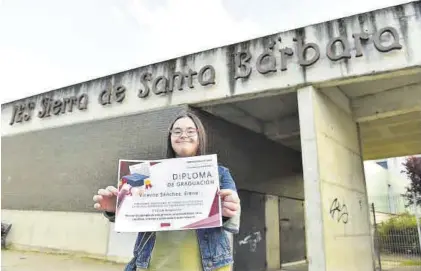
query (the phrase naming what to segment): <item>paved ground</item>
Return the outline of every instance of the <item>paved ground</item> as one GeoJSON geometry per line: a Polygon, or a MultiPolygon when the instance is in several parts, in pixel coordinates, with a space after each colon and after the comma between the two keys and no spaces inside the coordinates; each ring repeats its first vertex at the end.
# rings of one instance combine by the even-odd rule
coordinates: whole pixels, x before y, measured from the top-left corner
{"type": "Polygon", "coordinates": [[[283,267],[282,267],[281,271],[307,271],[308,269],[307,264],[300,264],[291,266],[283,267]]]}
{"type": "Polygon", "coordinates": [[[388,269],[388,271],[421,271],[421,266],[407,266],[405,267],[399,267],[391,269],[388,269]]]}
{"type": "MultiPolygon", "coordinates": [[[[58,271],[56,270],[64,271],[121,271],[124,269],[124,265],[116,264],[108,262],[84,258],[77,257],[69,255],[61,255],[30,252],[23,252],[11,250],[2,250],[1,254],[2,258],[1,263],[1,271],[58,271]]],[[[386,268],[387,271],[421,271],[421,266],[408,266],[406,267],[386,268]]],[[[285,267],[281,270],[290,271],[307,271],[307,265],[299,265],[297,266],[285,267]]]]}
{"type": "MultiPolygon", "coordinates": [[[[388,267],[382,269],[385,271],[421,271],[421,266],[412,266],[396,267],[392,267],[388,266],[388,267]]],[[[301,265],[297,265],[288,267],[284,267],[283,266],[282,271],[308,271],[308,269],[307,265],[303,264],[301,265]]]]}
{"type": "Polygon", "coordinates": [[[103,261],[75,257],[67,255],[61,255],[27,252],[22,252],[10,250],[2,250],[1,254],[2,258],[1,263],[1,271],[55,271],[59,270],[62,271],[121,271],[124,269],[124,265],[115,264],[103,261]]]}
{"type": "Polygon", "coordinates": [[[399,267],[395,265],[382,265],[382,270],[385,271],[421,271],[421,266],[401,266],[399,267]]]}

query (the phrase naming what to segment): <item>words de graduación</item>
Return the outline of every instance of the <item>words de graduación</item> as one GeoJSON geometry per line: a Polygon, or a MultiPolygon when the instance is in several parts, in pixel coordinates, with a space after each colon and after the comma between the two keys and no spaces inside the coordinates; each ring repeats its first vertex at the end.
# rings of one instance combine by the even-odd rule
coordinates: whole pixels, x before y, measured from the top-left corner
{"type": "MultiPolygon", "coordinates": [[[[211,172],[209,171],[201,171],[203,172],[181,173],[172,174],[172,180],[167,182],[167,187],[185,187],[201,185],[214,185],[215,181],[211,172]]],[[[199,192],[193,192],[185,191],[183,194],[178,192],[170,192],[152,193],[148,193],[144,194],[144,197],[154,197],[177,196],[190,196],[199,195],[199,192]]]]}

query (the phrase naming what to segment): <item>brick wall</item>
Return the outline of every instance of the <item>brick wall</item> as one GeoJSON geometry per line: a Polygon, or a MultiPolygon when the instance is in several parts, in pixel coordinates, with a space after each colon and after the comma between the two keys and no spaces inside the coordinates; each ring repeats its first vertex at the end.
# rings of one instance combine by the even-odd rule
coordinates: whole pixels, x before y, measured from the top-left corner
{"type": "Polygon", "coordinates": [[[51,210],[62,211],[94,211],[92,198],[98,189],[110,185],[116,185],[117,179],[118,159],[138,159],[147,158],[154,159],[161,158],[165,155],[166,137],[166,131],[171,120],[183,107],[175,107],[168,109],[129,116],[104,120],[45,130],[2,138],[2,208],[7,209],[51,210]]]}
{"type": "MultiPolygon", "coordinates": [[[[118,159],[157,159],[165,156],[166,132],[171,121],[175,115],[186,107],[180,106],[161,110],[135,115],[80,124],[16,135],[2,138],[2,209],[13,209],[71,211],[94,211],[92,197],[99,188],[115,184],[117,180],[117,167],[118,159]]],[[[295,176],[301,176],[301,162],[300,153],[290,150],[270,141],[259,135],[208,114],[200,113],[209,134],[209,150],[218,154],[220,162],[230,168],[239,188],[281,195],[286,193],[294,197],[302,197],[302,181],[295,176]]]]}

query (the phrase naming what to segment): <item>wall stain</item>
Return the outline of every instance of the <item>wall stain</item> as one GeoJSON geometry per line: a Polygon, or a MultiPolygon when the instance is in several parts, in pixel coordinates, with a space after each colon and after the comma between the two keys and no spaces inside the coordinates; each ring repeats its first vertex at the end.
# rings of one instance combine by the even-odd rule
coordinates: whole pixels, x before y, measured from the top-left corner
{"type": "MultiPolygon", "coordinates": [[[[303,28],[299,28],[294,31],[296,39],[301,37],[302,42],[304,43],[306,42],[305,35],[305,29],[303,28]]],[[[307,82],[307,76],[306,71],[307,67],[305,66],[301,66],[301,71],[303,78],[303,82],[307,82]]],[[[309,50],[306,50],[303,55],[304,59],[307,59],[307,51],[309,50]]],[[[296,44],[295,52],[298,52],[298,44],[296,44]]]]}
{"type": "Polygon", "coordinates": [[[372,33],[377,32],[378,29],[376,19],[374,12],[369,12],[367,16],[368,16],[368,21],[371,23],[372,29],[371,28],[372,33]]]}
{"type": "MultiPolygon", "coordinates": [[[[338,19],[338,23],[340,36],[346,37],[345,38],[348,42],[349,44],[348,30],[347,32],[346,24],[344,19],[338,19]]],[[[347,58],[341,60],[343,61],[347,73],[348,75],[350,70],[349,67],[349,59],[345,59],[347,58]]]]}
{"type": "Polygon", "coordinates": [[[415,15],[417,19],[420,19],[421,17],[421,1],[418,1],[413,3],[413,7],[415,11],[415,15]]]}
{"type": "Polygon", "coordinates": [[[366,20],[367,22],[366,14],[362,14],[364,15],[358,15],[358,22],[360,26],[360,30],[363,32],[364,31],[366,31],[365,26],[366,20]]]}
{"type": "Polygon", "coordinates": [[[409,59],[411,54],[409,50],[411,48],[407,45],[410,44],[409,38],[408,25],[408,19],[406,15],[405,10],[402,6],[395,6],[397,7],[393,7],[393,9],[397,17],[400,28],[402,34],[405,51],[406,59],[409,59]]]}
{"type": "MultiPolygon", "coordinates": [[[[168,79],[168,88],[170,83],[170,82],[172,79],[172,73],[173,75],[176,71],[177,63],[177,59],[173,59],[168,63],[167,76],[166,76],[168,79]]],[[[167,91],[166,95],[167,97],[167,106],[171,105],[172,101],[173,92],[178,90],[174,88],[172,91],[167,91]]],[[[183,83],[185,83],[185,78],[183,78],[183,83]]],[[[185,85],[183,84],[182,84],[183,86],[185,85]]],[[[178,78],[177,80],[179,80],[178,78]]]]}
{"type": "MultiPolygon", "coordinates": [[[[331,40],[335,37],[334,30],[333,22],[331,21],[325,23],[327,35],[327,40],[331,40]]],[[[336,48],[337,48],[336,46],[332,46],[332,51],[335,56],[337,52],[336,48]]],[[[335,63],[334,61],[328,61],[330,67],[332,67],[336,64],[335,63]]],[[[326,54],[328,50],[326,46],[325,51],[326,54]]]]}
{"type": "Polygon", "coordinates": [[[234,58],[236,47],[235,45],[231,45],[226,48],[226,51],[227,67],[228,75],[227,73],[228,79],[229,91],[231,96],[233,96],[235,94],[235,90],[236,82],[234,76],[235,76],[235,72],[236,66],[235,68],[234,58]]]}

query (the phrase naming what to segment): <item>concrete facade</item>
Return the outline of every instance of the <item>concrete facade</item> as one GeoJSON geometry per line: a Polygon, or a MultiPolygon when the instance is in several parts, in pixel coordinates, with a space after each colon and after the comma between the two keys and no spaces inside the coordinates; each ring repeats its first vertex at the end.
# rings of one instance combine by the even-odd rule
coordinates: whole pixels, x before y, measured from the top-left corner
{"type": "Polygon", "coordinates": [[[281,265],[281,261],[280,257],[281,253],[281,245],[279,241],[280,240],[279,231],[280,226],[279,223],[279,212],[278,197],[270,195],[267,196],[265,215],[266,220],[265,223],[267,228],[266,235],[267,269],[280,269],[281,265]]]}
{"type": "Polygon", "coordinates": [[[306,87],[298,91],[300,118],[304,181],[304,189],[306,196],[306,208],[307,240],[311,240],[308,244],[308,252],[309,270],[353,270],[357,271],[374,270],[373,261],[372,243],[369,218],[369,210],[358,131],[357,125],[350,114],[338,107],[325,95],[313,87],[306,87]]]}
{"type": "MultiPolygon", "coordinates": [[[[2,105],[2,135],[9,135],[71,124],[134,114],[145,111],[183,104],[193,104],[199,106],[245,100],[259,96],[272,95],[290,92],[307,85],[313,85],[319,88],[341,88],[342,94],[352,98],[351,105],[354,118],[359,122],[371,121],[404,113],[415,113],[420,111],[420,99],[416,95],[420,90],[414,85],[404,87],[400,84],[389,83],[377,85],[378,79],[393,79],[398,81],[403,75],[414,76],[411,80],[405,79],[404,82],[419,83],[421,52],[418,48],[421,41],[421,16],[419,0],[411,3],[317,24],[256,39],[209,50],[104,77],[2,105]],[[26,105],[23,115],[27,114],[26,120],[9,126],[14,121],[13,114],[16,105],[26,105]],[[49,117],[43,115],[42,99],[46,97],[54,99],[49,117]],[[340,42],[327,46],[338,38],[342,38],[350,50],[349,56],[341,54],[340,42]],[[303,50],[308,44],[317,48],[320,54],[318,59],[314,50],[308,48],[307,57],[303,58],[303,50]],[[181,71],[185,76],[179,91],[178,77],[170,80],[181,71]],[[102,91],[112,91],[110,104],[101,105],[99,99],[103,103],[108,101],[108,93],[102,91]],[[69,113],[70,104],[77,104],[79,98],[81,111],[74,105],[69,113]],[[274,58],[266,58],[264,53],[273,53],[274,58]],[[399,93],[413,99],[399,99],[399,93]],[[151,91],[153,82],[157,83],[155,92],[151,91]],[[150,90],[147,96],[142,98],[146,92],[145,84],[150,90]],[[335,56],[345,56],[339,60],[331,60],[335,56]],[[163,75],[166,79],[154,80],[163,75]],[[388,30],[393,32],[395,36],[389,35],[388,30]],[[55,104],[57,115],[52,108],[55,104]],[[81,96],[86,93],[87,99],[81,96]],[[284,53],[282,58],[280,50],[284,53]]],[[[274,123],[265,129],[273,134],[273,130],[283,126],[274,123]]]]}
{"type": "Polygon", "coordinates": [[[110,225],[101,214],[97,214],[77,212],[40,211],[28,210],[14,210],[2,209],[2,221],[6,221],[13,224],[13,228],[10,232],[7,240],[11,243],[14,248],[25,250],[43,251],[50,252],[66,253],[70,252],[82,256],[87,256],[97,258],[103,258],[107,255],[108,243],[108,236],[110,225]]]}
{"type": "Polygon", "coordinates": [[[115,184],[118,158],[161,158],[165,152],[165,135],[169,122],[176,113],[191,106],[201,116],[209,133],[209,151],[218,154],[219,161],[230,168],[239,188],[263,194],[267,202],[261,218],[253,218],[266,225],[265,235],[266,268],[278,268],[282,259],[282,209],[274,203],[279,196],[305,201],[305,240],[310,271],[331,270],[374,270],[366,185],[364,178],[363,160],[421,153],[421,2],[414,2],[335,20],[185,56],[81,83],[2,105],[2,216],[15,225],[9,239],[16,245],[40,249],[53,248],[126,261],[130,254],[135,235],[117,233],[92,209],[92,197],[99,187],[115,184]],[[79,231],[65,225],[67,220],[82,226],[79,231]],[[81,247],[84,240],[94,243],[81,247]],[[55,232],[47,236],[46,228],[55,232]]]}
{"type": "MultiPolygon", "coordinates": [[[[15,135],[1,138],[3,142],[2,156],[7,157],[2,164],[2,218],[16,226],[8,239],[16,248],[64,251],[122,262],[127,262],[131,257],[136,234],[114,232],[114,224],[107,223],[105,219],[93,209],[92,197],[99,188],[117,184],[117,162],[119,158],[135,159],[139,157],[153,159],[165,156],[167,126],[179,111],[192,110],[199,115],[207,131],[209,152],[218,154],[218,161],[229,168],[239,188],[266,194],[273,204],[267,204],[268,211],[273,212],[274,203],[278,204],[278,196],[287,196],[304,199],[303,188],[301,157],[300,153],[274,142],[259,134],[221,119],[203,111],[182,106],[178,106],[163,110],[153,111],[127,117],[122,117],[85,124],[83,123],[15,135]],[[31,186],[30,190],[22,194],[22,188],[31,186]],[[96,235],[85,236],[94,230],[96,235]],[[279,162],[285,166],[279,167],[279,162]]],[[[260,220],[267,220],[266,240],[271,240],[267,245],[270,250],[267,260],[269,266],[280,269],[279,213],[272,213],[269,217],[262,213],[260,220]]],[[[239,239],[251,233],[246,231],[238,235],[239,239]]]]}
{"type": "MultiPolygon", "coordinates": [[[[2,138],[2,156],[7,158],[2,163],[2,208],[6,209],[29,210],[93,212],[92,197],[100,187],[117,184],[117,159],[135,159],[139,157],[150,159],[157,159],[165,156],[166,146],[166,135],[169,124],[178,112],[189,109],[182,106],[128,117],[112,119],[88,124],[79,124],[2,138]],[[20,193],[22,188],[31,183],[37,183],[24,194],[20,193]]],[[[239,188],[273,195],[303,198],[301,159],[300,153],[273,142],[260,135],[204,112],[197,111],[207,129],[209,152],[218,154],[219,162],[230,168],[239,188]],[[264,186],[256,186],[255,180],[264,180],[264,186]],[[277,167],[277,163],[282,163],[284,167],[277,167]],[[256,171],[256,167],[262,170],[256,171]]]]}

